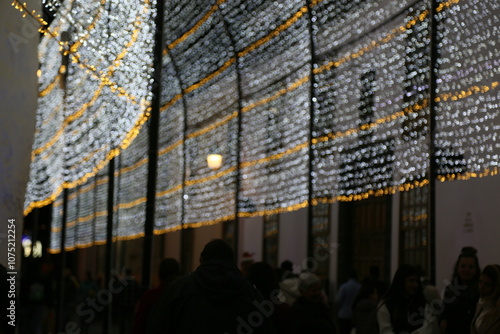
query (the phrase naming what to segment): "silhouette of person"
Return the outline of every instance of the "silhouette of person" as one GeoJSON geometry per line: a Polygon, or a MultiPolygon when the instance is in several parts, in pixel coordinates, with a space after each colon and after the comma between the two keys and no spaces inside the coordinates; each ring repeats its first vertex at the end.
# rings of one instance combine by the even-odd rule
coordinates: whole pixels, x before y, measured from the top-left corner
{"type": "Polygon", "coordinates": [[[268,317],[271,310],[260,294],[242,275],[240,271],[235,265],[235,259],[233,251],[227,243],[220,239],[216,239],[206,244],[200,256],[200,264],[194,272],[172,282],[164,291],[158,302],[155,306],[148,320],[148,333],[167,333],[171,334],[184,333],[270,333],[270,327],[268,317]]]}
{"type": "Polygon", "coordinates": [[[269,317],[272,327],[277,334],[281,333],[286,334],[290,333],[291,327],[289,313],[290,306],[287,303],[280,301],[278,296],[280,291],[278,280],[275,272],[270,264],[263,262],[257,262],[249,267],[247,278],[251,284],[253,284],[262,295],[264,300],[272,302],[272,311],[269,317]]]}
{"type": "Polygon", "coordinates": [[[476,248],[471,247],[463,247],[455,264],[451,283],[446,288],[443,297],[443,301],[444,309],[439,318],[441,334],[470,334],[470,326],[476,310],[477,303],[479,299],[479,279],[481,271],[479,265],[476,248]]]}
{"type": "Polygon", "coordinates": [[[290,310],[290,317],[292,320],[292,333],[297,334],[307,334],[311,333],[320,334],[333,334],[337,332],[331,313],[328,309],[324,302],[321,287],[321,282],[318,276],[312,273],[305,272],[299,275],[299,289],[301,296],[296,299],[290,310]]]}
{"type": "Polygon", "coordinates": [[[496,334],[500,333],[500,265],[492,264],[485,267],[481,273],[479,281],[480,298],[478,302],[476,312],[471,325],[471,334],[496,334]]]}
{"type": "Polygon", "coordinates": [[[73,274],[70,268],[65,268],[63,272],[64,274],[63,296],[62,303],[62,314],[60,320],[59,326],[59,330],[63,331],[66,325],[71,319],[74,315],[77,302],[78,302],[78,293],[80,284],[77,279],[73,274]]]}
{"type": "Polygon", "coordinates": [[[352,309],[353,309],[353,324],[356,334],[379,334],[377,316],[377,309],[379,301],[379,296],[376,282],[372,280],[364,280],[359,292],[354,301],[352,309]]]}
{"type": "Polygon", "coordinates": [[[428,304],[423,291],[420,276],[420,270],[414,266],[403,264],[398,269],[388,290],[379,305],[377,313],[377,318],[379,325],[380,334],[398,334],[402,333],[419,334],[433,334],[438,331],[436,318],[434,316],[432,307],[428,304]]]}
{"type": "MultiPolygon", "coordinates": [[[[91,271],[87,271],[85,275],[85,279],[81,282],[79,292],[79,297],[80,303],[88,304],[87,298],[94,298],[97,294],[99,287],[96,281],[92,277],[91,271]]],[[[80,316],[80,323],[82,334],[88,334],[91,321],[84,316],[80,316]]]]}
{"type": "Polygon", "coordinates": [[[146,332],[147,323],[147,319],[158,299],[168,284],[180,276],[181,272],[179,262],[172,258],[165,258],[160,263],[158,273],[160,284],[156,287],[145,292],[144,293],[139,300],[135,309],[134,320],[132,327],[132,334],[142,334],[146,332]]]}
{"type": "Polygon", "coordinates": [[[359,292],[361,285],[357,280],[357,272],[352,269],[349,276],[349,280],[340,286],[336,299],[337,304],[339,309],[338,314],[338,319],[340,334],[349,334],[353,326],[352,319],[352,307],[355,299],[359,292]]]}
{"type": "Polygon", "coordinates": [[[254,263],[253,254],[253,253],[248,252],[244,252],[242,256],[242,260],[240,263],[240,269],[243,276],[246,277],[248,274],[248,270],[253,263],[254,263]]]}
{"type": "Polygon", "coordinates": [[[120,334],[129,333],[131,330],[135,306],[140,296],[141,291],[139,284],[134,277],[130,269],[126,269],[124,278],[123,278],[126,283],[123,290],[117,297],[116,303],[119,314],[119,322],[120,334]]]}

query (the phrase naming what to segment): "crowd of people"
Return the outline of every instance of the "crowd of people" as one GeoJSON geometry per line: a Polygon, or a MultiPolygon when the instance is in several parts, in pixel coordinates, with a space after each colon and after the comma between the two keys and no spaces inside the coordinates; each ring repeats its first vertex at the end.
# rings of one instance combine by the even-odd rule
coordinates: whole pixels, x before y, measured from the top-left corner
{"type": "Polygon", "coordinates": [[[91,272],[87,271],[81,280],[68,268],[64,268],[61,280],[54,280],[54,270],[27,258],[22,270],[20,282],[19,307],[17,318],[17,328],[6,327],[4,331],[0,330],[0,334],[6,333],[33,334],[58,333],[74,333],[83,334],[94,333],[97,327],[100,331],[106,312],[103,311],[110,305],[113,312],[109,318],[119,333],[129,333],[137,302],[143,291],[139,284],[131,274],[131,270],[124,270],[120,273],[114,272],[110,282],[106,285],[102,285],[102,278],[92,276],[91,272]]]}
{"type": "MultiPolygon", "coordinates": [[[[500,265],[489,264],[481,270],[476,250],[472,247],[464,247],[458,257],[450,280],[442,292],[425,280],[421,267],[404,264],[398,267],[389,285],[380,280],[379,267],[370,267],[370,275],[360,280],[353,269],[348,280],[340,286],[333,299],[328,299],[323,281],[315,273],[305,270],[295,271],[291,261],[284,261],[278,269],[266,263],[246,259],[242,270],[235,265],[235,253],[224,240],[216,239],[206,244],[200,255],[200,264],[192,273],[182,276],[179,262],[169,257],[160,262],[158,271],[159,285],[148,291],[142,291],[129,270],[115,279],[109,286],[113,294],[113,308],[119,334],[215,333],[340,334],[500,334],[500,265]]],[[[64,281],[65,308],[60,323],[70,322],[76,308],[99,311],[104,305],[84,305],[81,300],[92,301],[103,289],[89,274],[80,282],[67,270],[64,281]]],[[[38,307],[48,297],[44,290],[48,291],[47,282],[35,275],[31,275],[31,282],[24,282],[29,288],[24,297],[36,301],[30,305],[39,313],[44,311],[38,307]]],[[[80,313],[80,333],[90,333],[89,324],[99,317],[99,312],[80,313]]],[[[41,333],[39,328],[28,332],[41,333]]]]}
{"type": "Polygon", "coordinates": [[[334,300],[330,302],[323,288],[321,279],[311,272],[294,273],[291,261],[285,261],[278,270],[263,262],[245,263],[245,271],[240,271],[234,264],[234,255],[230,247],[221,240],[215,240],[207,244],[200,257],[200,265],[193,273],[174,281],[163,290],[149,316],[139,318],[148,319],[138,333],[283,333],[300,334],[304,333],[365,334],[500,334],[500,266],[495,264],[486,266],[481,272],[476,249],[464,246],[457,260],[451,280],[442,294],[423,277],[422,267],[403,264],[398,269],[389,285],[379,280],[378,266],[371,267],[369,276],[359,281],[355,271],[351,271],[349,280],[341,285],[334,300]]]}

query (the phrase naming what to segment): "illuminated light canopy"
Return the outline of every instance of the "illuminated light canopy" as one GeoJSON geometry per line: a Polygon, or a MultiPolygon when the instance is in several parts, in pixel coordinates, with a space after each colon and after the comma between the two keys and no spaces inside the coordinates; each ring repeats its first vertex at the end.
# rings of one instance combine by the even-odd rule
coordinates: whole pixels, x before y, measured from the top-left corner
{"type": "MultiPolygon", "coordinates": [[[[242,95],[233,97],[242,101],[240,148],[240,171],[239,216],[270,214],[300,208],[308,195],[307,183],[311,180],[313,185],[313,198],[344,201],[360,200],[369,196],[381,196],[428,185],[430,162],[430,97],[429,84],[431,68],[430,49],[430,10],[427,2],[395,1],[378,2],[356,1],[313,1],[310,8],[304,8],[302,2],[262,2],[259,8],[236,0],[220,4],[220,15],[226,22],[227,32],[219,29],[217,14],[197,26],[199,34],[188,24],[183,29],[182,22],[194,22],[187,17],[201,17],[206,8],[171,11],[177,14],[168,20],[172,30],[179,30],[190,34],[165,32],[174,38],[184,36],[170,51],[176,60],[184,93],[197,92],[200,99],[213,97],[207,87],[216,78],[231,70],[224,56],[237,57],[241,80],[240,91],[242,95]],[[312,71],[314,76],[314,95],[310,96],[310,50],[307,11],[311,11],[315,58],[312,71]],[[235,41],[225,53],[206,53],[199,61],[199,42],[213,49],[224,45],[227,33],[235,41]],[[308,170],[308,145],[312,145],[312,171],[308,170]],[[312,128],[308,128],[310,112],[310,102],[313,106],[312,128]],[[213,30],[220,39],[209,42],[213,30]],[[194,62],[206,65],[215,63],[219,66],[193,66],[194,62]],[[296,127],[290,120],[298,120],[296,127]]],[[[495,87],[495,80],[484,80],[481,87],[474,80],[461,92],[454,90],[438,95],[438,99],[474,101],[473,94],[484,94],[495,87]]],[[[467,13],[457,1],[441,3],[437,11],[441,16],[454,15],[450,8],[467,13]]],[[[220,118],[192,131],[203,133],[218,132],[220,118]]],[[[188,118],[195,117],[194,124],[202,124],[206,107],[200,107],[195,116],[191,116],[191,105],[187,103],[188,118]]],[[[198,150],[197,158],[201,160],[209,144],[201,137],[192,147],[198,150]]],[[[491,145],[488,150],[493,161],[495,146],[491,145]]],[[[491,171],[474,175],[494,175],[495,169],[491,171]]],[[[481,8],[493,16],[493,8],[481,8]]],[[[180,9],[185,4],[180,1],[174,7],[180,9]]],[[[492,7],[490,1],[480,7],[492,7]]],[[[196,152],[187,149],[190,158],[196,152]]],[[[169,189],[181,189],[178,183],[169,189]]],[[[438,156],[447,151],[437,150],[438,156]]],[[[494,69],[493,63],[485,67],[494,69]]],[[[468,2],[474,7],[478,2],[468,2]]]]}
{"type": "MultiPolygon", "coordinates": [[[[499,53],[496,30],[500,16],[495,1],[462,0],[442,1],[433,12],[428,1],[311,1],[308,7],[304,1],[200,1],[167,1],[165,11],[157,175],[154,233],[212,224],[233,218],[286,212],[306,207],[311,197],[314,204],[358,200],[427,186],[429,180],[433,145],[440,180],[458,180],[498,174],[500,147],[500,114],[498,106],[499,53]],[[218,170],[208,169],[206,159],[216,146],[224,162],[218,170]],[[438,30],[432,42],[431,13],[435,12],[438,30]],[[436,72],[436,94],[432,96],[430,82],[432,70],[436,72]],[[430,120],[435,118],[435,142],[431,143],[430,120]],[[437,44],[437,59],[431,59],[431,43],[437,44]]],[[[100,173],[110,158],[117,157],[117,188],[113,199],[117,228],[114,237],[120,239],[139,237],[143,232],[148,143],[144,124],[150,115],[154,2],[82,2],[74,0],[60,6],[52,31],[70,31],[70,44],[61,43],[53,36],[40,42],[41,64],[39,109],[27,208],[60,199],[61,188],[78,188],[78,222],[95,221],[95,242],[103,242],[106,176],[100,173]],[[82,190],[94,183],[101,208],[90,210],[90,195],[82,190]],[[73,60],[62,74],[60,48],[73,60]]],[[[73,244],[87,244],[82,234],[73,244]]]]}

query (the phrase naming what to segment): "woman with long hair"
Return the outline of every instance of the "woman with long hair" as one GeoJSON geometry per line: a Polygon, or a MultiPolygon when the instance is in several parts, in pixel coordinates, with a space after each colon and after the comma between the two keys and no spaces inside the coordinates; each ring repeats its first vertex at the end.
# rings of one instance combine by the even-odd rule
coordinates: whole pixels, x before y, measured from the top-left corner
{"type": "Polygon", "coordinates": [[[480,298],[478,302],[476,312],[471,327],[471,334],[496,334],[500,333],[500,265],[494,264],[485,267],[480,275],[479,284],[480,298]]]}
{"type": "Polygon", "coordinates": [[[451,283],[446,288],[443,297],[443,311],[439,318],[441,334],[470,334],[470,325],[475,313],[477,303],[479,299],[479,287],[478,285],[480,273],[479,263],[476,249],[472,247],[463,247],[455,264],[451,283]]]}
{"type": "Polygon", "coordinates": [[[379,325],[380,334],[433,334],[437,332],[436,318],[426,300],[420,278],[420,270],[416,267],[404,264],[399,267],[387,292],[382,299],[379,305],[377,313],[377,317],[379,325]]]}

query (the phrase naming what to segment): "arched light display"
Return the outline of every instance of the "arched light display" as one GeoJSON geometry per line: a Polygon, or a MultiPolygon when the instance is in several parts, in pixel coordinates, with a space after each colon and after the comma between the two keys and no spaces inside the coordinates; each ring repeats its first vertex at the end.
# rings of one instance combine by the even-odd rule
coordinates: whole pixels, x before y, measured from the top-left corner
{"type": "MultiPolygon", "coordinates": [[[[242,216],[270,214],[306,207],[311,196],[314,202],[357,200],[429,184],[432,146],[436,151],[438,174],[441,180],[498,174],[500,117],[498,110],[498,44],[495,38],[500,14],[495,1],[462,0],[440,1],[433,11],[429,1],[243,1],[237,0],[197,1],[166,1],[162,71],[160,127],[154,233],[209,224],[242,216]],[[206,166],[206,156],[211,153],[221,154],[225,163],[215,171],[206,166]],[[435,101],[431,101],[431,72],[437,73],[435,101]],[[436,126],[435,143],[431,143],[430,120],[434,118],[436,126]],[[431,31],[432,12],[436,15],[438,30],[434,36],[431,31]],[[431,58],[432,42],[437,48],[436,60],[431,58]]],[[[90,205],[85,181],[94,182],[102,202],[106,176],[90,180],[111,157],[123,152],[117,160],[115,197],[116,238],[139,237],[143,232],[147,167],[147,137],[142,126],[147,117],[150,95],[153,2],[119,3],[98,1],[87,7],[75,0],[72,5],[79,18],[72,34],[77,37],[70,58],[77,62],[69,66],[65,90],[56,87],[59,60],[42,60],[40,116],[53,113],[50,130],[42,128],[41,116],[35,148],[28,203],[55,199],[61,186],[78,187],[78,209],[90,205]],[[53,111],[58,104],[64,106],[63,116],[53,111]],[[81,19],[90,13],[103,20],[81,19]],[[43,182],[50,184],[50,191],[44,192],[43,182]],[[48,94],[61,101],[65,103],[53,103],[48,94]]],[[[58,43],[43,42],[45,53],[55,54],[58,43]]],[[[94,219],[105,210],[93,209],[94,219]]]]}
{"type": "Polygon", "coordinates": [[[26,212],[54,200],[64,187],[72,188],[83,184],[131,143],[148,117],[151,96],[152,52],[154,29],[154,1],[75,1],[65,3],[60,7],[56,18],[40,44],[41,75],[40,80],[40,101],[37,116],[38,121],[32,163],[32,170],[26,203],[26,212]],[[62,66],[62,56],[68,56],[68,65],[62,66]],[[68,41],[63,40],[64,32],[68,33],[68,41]],[[64,74],[55,74],[62,69],[64,74]]]}
{"type": "MultiPolygon", "coordinates": [[[[48,35],[39,43],[39,57],[40,61],[39,78],[39,87],[38,108],[36,116],[36,131],[34,139],[30,172],[30,180],[27,187],[25,202],[25,207],[27,212],[38,205],[42,206],[51,203],[61,193],[64,176],[63,172],[65,166],[64,157],[64,135],[60,128],[64,121],[64,96],[63,77],[66,70],[62,65],[60,49],[61,49],[60,40],[48,35]]],[[[68,30],[69,24],[62,22],[58,17],[52,22],[63,30],[68,30]]]]}

